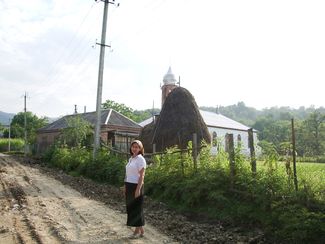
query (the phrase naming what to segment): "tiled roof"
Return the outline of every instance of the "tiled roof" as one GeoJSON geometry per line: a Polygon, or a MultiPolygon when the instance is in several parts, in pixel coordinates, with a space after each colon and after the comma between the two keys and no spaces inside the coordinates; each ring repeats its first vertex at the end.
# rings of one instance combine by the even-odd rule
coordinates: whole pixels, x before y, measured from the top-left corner
{"type": "MultiPolygon", "coordinates": [[[[125,116],[112,109],[106,109],[101,111],[101,125],[113,125],[130,127],[137,128],[142,128],[138,124],[125,116]]],[[[96,117],[96,112],[90,112],[88,113],[84,113],[69,115],[65,116],[42,128],[38,131],[42,131],[55,130],[62,129],[67,127],[67,119],[72,117],[79,116],[83,119],[84,119],[94,126],[95,125],[96,117]]]]}

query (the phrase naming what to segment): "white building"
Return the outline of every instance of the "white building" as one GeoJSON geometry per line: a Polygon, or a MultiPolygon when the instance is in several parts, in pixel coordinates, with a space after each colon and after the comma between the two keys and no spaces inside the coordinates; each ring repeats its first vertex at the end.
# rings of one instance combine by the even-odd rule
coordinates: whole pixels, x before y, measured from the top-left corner
{"type": "MultiPolygon", "coordinates": [[[[200,110],[200,113],[206,125],[211,136],[212,149],[212,153],[216,154],[219,146],[225,148],[225,140],[226,134],[233,134],[234,140],[234,145],[237,146],[241,144],[242,151],[245,155],[249,155],[248,136],[248,131],[250,127],[244,125],[221,114],[200,110]]],[[[168,72],[164,75],[162,88],[162,107],[165,100],[168,95],[173,89],[177,87],[175,76],[172,72],[171,67],[169,67],[168,72]]],[[[153,117],[148,119],[143,121],[138,124],[143,127],[153,121],[153,117]]],[[[253,134],[255,146],[258,141],[257,135],[257,131],[253,129],[253,134]]],[[[259,154],[259,149],[257,148],[257,154],[259,154]]]]}

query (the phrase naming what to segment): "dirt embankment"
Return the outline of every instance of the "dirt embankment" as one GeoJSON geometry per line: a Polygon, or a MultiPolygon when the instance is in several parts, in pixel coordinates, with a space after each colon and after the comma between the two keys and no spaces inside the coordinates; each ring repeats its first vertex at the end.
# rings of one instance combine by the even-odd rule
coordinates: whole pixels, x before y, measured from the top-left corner
{"type": "Polygon", "coordinates": [[[110,185],[97,183],[82,177],[73,177],[59,171],[34,162],[25,162],[21,159],[5,156],[0,156],[0,213],[2,217],[0,221],[0,243],[176,243],[266,243],[263,233],[257,229],[244,230],[243,228],[226,226],[218,221],[205,218],[182,215],[174,211],[163,204],[151,200],[145,196],[146,237],[138,240],[131,240],[127,237],[133,232],[125,226],[126,219],[124,198],[119,189],[110,185]]]}

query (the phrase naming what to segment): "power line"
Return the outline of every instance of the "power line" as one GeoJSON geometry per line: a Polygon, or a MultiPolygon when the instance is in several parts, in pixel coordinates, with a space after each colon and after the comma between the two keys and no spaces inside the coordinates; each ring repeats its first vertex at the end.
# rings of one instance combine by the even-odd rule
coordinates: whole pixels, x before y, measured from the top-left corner
{"type": "MultiPolygon", "coordinates": [[[[66,49],[70,48],[70,46],[75,39],[76,39],[78,31],[79,31],[81,27],[84,23],[86,19],[87,19],[93,8],[96,2],[94,2],[91,6],[89,10],[82,20],[80,24],[76,30],[75,33],[68,42],[65,49],[66,49]]],[[[60,54],[59,54],[57,59],[47,75],[47,77],[51,77],[50,76],[54,71],[54,69],[56,66],[61,60],[64,55],[63,51],[62,50],[60,54]]]]}
{"type": "MultiPolygon", "coordinates": [[[[60,76],[62,76],[62,70],[61,72],[54,70],[59,67],[59,63],[65,58],[65,61],[68,62],[73,58],[73,62],[77,57],[81,56],[79,52],[76,56],[75,53],[79,47],[80,48],[82,43],[83,44],[87,42],[91,42],[90,41],[88,37],[86,42],[86,38],[85,37],[90,35],[88,35],[91,30],[94,31],[94,29],[90,24],[86,31],[81,37],[81,42],[80,40],[76,46],[75,44],[71,52],[69,52],[69,55],[64,55],[65,53],[64,51],[71,46],[74,42],[80,29],[84,26],[85,22],[88,18],[93,9],[93,7],[96,2],[94,2],[80,23],[79,27],[78,27],[74,33],[75,33],[68,43],[62,50],[55,63],[50,70],[47,75],[48,79],[44,79],[43,85],[46,86],[46,85],[55,83],[55,81],[59,79],[60,76]],[[51,75],[55,73],[56,71],[55,75],[51,75]]],[[[39,93],[43,92],[41,88],[35,93],[39,93]]],[[[66,70],[66,66],[63,66],[63,69],[66,70]]],[[[57,87],[57,84],[54,84],[54,87],[57,87]]],[[[85,48],[82,49],[85,50],[85,48]]],[[[97,15],[96,18],[97,20],[97,15]]]]}
{"type": "MultiPolygon", "coordinates": [[[[83,48],[81,53],[80,51],[76,56],[71,55],[77,50],[77,48],[81,47],[81,42],[79,42],[79,45],[75,46],[75,47],[72,52],[71,51],[69,57],[67,57],[66,63],[70,63],[69,67],[74,65],[76,64],[75,60],[81,60],[83,59],[79,57],[83,56],[84,57],[85,55],[90,53],[91,49],[90,47],[88,48],[83,48]],[[69,58],[71,58],[70,62],[69,59],[69,58]]],[[[57,90],[55,89],[61,84],[57,84],[56,80],[57,81],[59,80],[63,77],[66,77],[65,71],[69,70],[67,64],[65,67],[64,65],[62,70],[58,72],[48,80],[47,81],[44,85],[49,84],[55,87],[52,89],[51,93],[53,93],[57,90]]],[[[87,32],[84,36],[89,33],[90,28],[91,29],[90,26],[87,32]]],[[[72,69],[69,74],[74,71],[72,69]]],[[[43,89],[39,89],[40,91],[43,89]]]]}

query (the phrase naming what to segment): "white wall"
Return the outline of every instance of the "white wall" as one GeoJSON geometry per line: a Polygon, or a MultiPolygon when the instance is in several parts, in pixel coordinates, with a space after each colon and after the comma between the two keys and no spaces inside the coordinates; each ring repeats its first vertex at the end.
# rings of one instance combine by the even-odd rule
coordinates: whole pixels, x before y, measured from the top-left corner
{"type": "MultiPolygon", "coordinates": [[[[217,134],[218,141],[222,142],[221,143],[222,148],[225,149],[225,137],[227,133],[229,134],[233,134],[234,142],[234,146],[237,147],[238,143],[238,136],[239,134],[241,138],[242,152],[242,153],[248,156],[250,153],[248,145],[248,133],[247,131],[243,131],[227,129],[211,127],[207,127],[212,140],[213,136],[213,132],[216,132],[217,134]]],[[[254,132],[254,140],[256,155],[258,155],[259,151],[259,149],[256,145],[258,141],[257,134],[258,133],[254,132]]],[[[212,155],[217,153],[217,147],[212,147],[211,151],[212,155]]]]}

